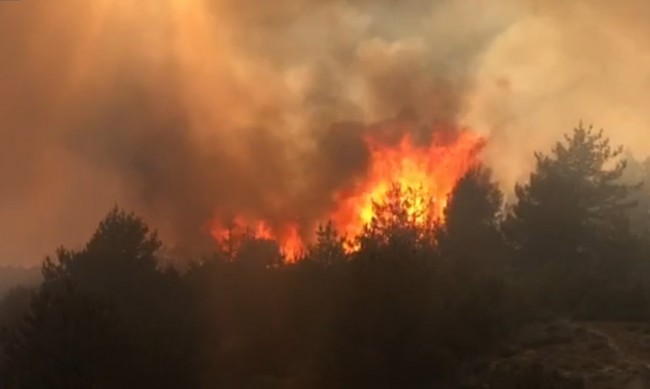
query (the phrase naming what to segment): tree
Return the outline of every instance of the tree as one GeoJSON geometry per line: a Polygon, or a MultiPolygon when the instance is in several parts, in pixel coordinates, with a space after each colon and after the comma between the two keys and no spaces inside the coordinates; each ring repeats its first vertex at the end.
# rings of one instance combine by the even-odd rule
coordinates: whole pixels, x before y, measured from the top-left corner
{"type": "MultiPolygon", "coordinates": [[[[165,271],[158,269],[157,250],[162,246],[156,235],[138,216],[113,208],[99,225],[92,237],[81,252],[60,248],[54,257],[47,257],[43,265],[44,279],[29,315],[40,319],[33,323],[23,323],[22,330],[31,333],[25,342],[18,342],[18,351],[31,347],[31,341],[38,341],[39,352],[49,357],[53,366],[68,363],[68,350],[76,350],[75,358],[102,361],[94,355],[95,350],[86,344],[103,344],[106,331],[103,321],[104,309],[110,309],[121,326],[120,341],[126,350],[119,359],[130,362],[123,365],[117,376],[105,378],[109,380],[124,376],[130,387],[192,387],[197,377],[193,364],[196,356],[196,345],[191,296],[178,272],[171,269],[165,271]],[[52,331],[54,328],[59,332],[49,332],[45,339],[38,338],[41,331],[52,331]],[[73,336],[77,329],[85,331],[73,336]]],[[[38,367],[40,361],[35,354],[28,350],[15,353],[26,367],[38,367]]],[[[47,371],[33,370],[33,379],[47,379],[47,371]]],[[[87,368],[92,370],[97,367],[91,364],[87,368]]],[[[92,378],[90,384],[100,384],[92,378]]]]}
{"type": "Polygon", "coordinates": [[[498,186],[491,179],[491,171],[481,166],[475,166],[466,172],[457,183],[448,198],[448,203],[444,213],[444,222],[437,228],[437,243],[443,265],[438,273],[436,294],[444,297],[445,306],[442,310],[447,319],[444,323],[445,343],[457,354],[471,354],[478,350],[488,347],[509,329],[511,323],[507,314],[508,304],[504,279],[504,260],[507,252],[505,242],[500,229],[501,212],[503,208],[503,196],[498,186]]]}
{"type": "Polygon", "coordinates": [[[383,199],[373,203],[373,219],[356,241],[358,249],[351,257],[344,287],[331,332],[328,368],[325,378],[331,386],[360,387],[419,387],[430,386],[445,367],[439,364],[439,359],[444,352],[435,342],[441,334],[437,332],[436,302],[441,298],[434,291],[436,255],[434,241],[431,197],[422,188],[409,188],[394,184],[383,199]]]}
{"type": "Polygon", "coordinates": [[[83,287],[92,288],[98,292],[112,294],[120,289],[110,276],[116,277],[122,281],[127,281],[135,283],[142,282],[142,277],[148,277],[157,275],[157,263],[156,254],[162,245],[155,231],[151,232],[143,220],[132,213],[126,213],[115,206],[100,223],[93,235],[82,251],[76,252],[60,249],[57,253],[57,260],[47,259],[45,278],[52,278],[57,273],[65,273],[80,281],[83,287]]]}
{"type": "Polygon", "coordinates": [[[383,257],[394,258],[397,251],[402,255],[408,254],[412,256],[417,253],[421,254],[428,249],[432,249],[433,243],[435,221],[433,217],[433,199],[423,188],[403,187],[395,182],[382,200],[373,201],[372,207],[373,211],[373,217],[360,236],[356,238],[362,256],[366,254],[373,256],[381,251],[383,257]]]}
{"type": "Polygon", "coordinates": [[[499,271],[505,254],[505,244],[499,226],[503,202],[503,196],[497,184],[491,181],[491,171],[480,166],[469,170],[458,182],[449,196],[447,206],[444,213],[444,222],[437,231],[437,242],[443,257],[455,267],[467,275],[475,276],[493,274],[499,271]]]}
{"type": "Polygon", "coordinates": [[[620,182],[627,163],[621,158],[622,148],[613,148],[603,133],[580,125],[562,142],[556,143],[550,156],[540,153],[535,153],[536,165],[528,183],[516,186],[515,191],[518,201],[512,208],[505,226],[508,236],[516,251],[518,269],[528,276],[521,278],[533,291],[536,296],[553,307],[574,313],[587,307],[606,306],[605,300],[613,300],[621,288],[626,288],[635,256],[636,245],[627,215],[634,202],[629,199],[636,187],[620,182]]]}
{"type": "Polygon", "coordinates": [[[0,301],[0,329],[5,328],[13,328],[20,323],[24,315],[28,312],[32,296],[35,288],[23,286],[17,286],[8,291],[0,301]]]}
{"type": "Polygon", "coordinates": [[[242,239],[234,256],[234,262],[245,267],[258,268],[262,269],[279,265],[283,262],[283,257],[278,243],[274,239],[258,238],[248,232],[242,239]]]}
{"type": "Polygon", "coordinates": [[[126,373],[130,355],[124,343],[119,321],[112,307],[84,293],[69,279],[56,284],[43,285],[33,299],[29,313],[19,325],[4,334],[4,359],[0,373],[2,387],[9,388],[92,388],[131,387],[126,373]]]}
{"type": "Polygon", "coordinates": [[[580,126],[572,134],[565,136],[565,142],[558,142],[552,150],[552,156],[536,153],[536,167],[527,184],[515,186],[517,201],[510,215],[508,229],[513,242],[524,257],[537,261],[561,261],[579,257],[588,252],[595,253],[630,232],[625,212],[635,204],[628,197],[635,187],[619,182],[626,166],[626,161],[621,159],[622,148],[612,148],[608,139],[603,136],[603,132],[580,126]]]}
{"type": "Polygon", "coordinates": [[[306,260],[325,266],[329,266],[334,265],[346,260],[347,256],[345,250],[345,238],[340,235],[330,220],[327,224],[318,226],[316,233],[316,241],[308,249],[306,260]]]}

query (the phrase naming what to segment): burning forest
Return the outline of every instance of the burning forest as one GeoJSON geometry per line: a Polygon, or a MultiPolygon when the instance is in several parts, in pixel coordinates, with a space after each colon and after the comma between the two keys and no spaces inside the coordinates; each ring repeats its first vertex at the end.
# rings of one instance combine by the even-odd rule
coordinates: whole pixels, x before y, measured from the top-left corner
{"type": "MultiPolygon", "coordinates": [[[[331,222],[336,229],[349,239],[347,249],[353,251],[355,245],[352,241],[369,225],[374,217],[374,205],[385,202],[392,188],[397,185],[401,190],[413,192],[407,211],[409,215],[416,218],[416,223],[423,224],[429,221],[442,221],[448,198],[456,184],[467,171],[479,163],[479,154],[485,142],[483,138],[469,130],[441,130],[433,133],[425,144],[416,144],[407,126],[390,124],[387,130],[369,132],[363,138],[367,157],[366,170],[344,187],[336,189],[332,195],[332,208],[318,220],[307,221],[311,231],[304,229],[305,224],[290,220],[273,223],[267,220],[251,219],[238,215],[227,221],[217,220],[211,224],[210,232],[220,247],[231,252],[232,241],[247,234],[255,238],[277,241],[286,260],[291,262],[299,259],[316,233],[316,222],[323,224],[331,222]]],[[[298,215],[297,220],[305,219],[298,215]]]]}
{"type": "Polygon", "coordinates": [[[563,389],[650,388],[650,131],[649,2],[640,0],[355,0],[0,0],[0,387],[9,389],[408,388],[540,388],[563,389]]]}

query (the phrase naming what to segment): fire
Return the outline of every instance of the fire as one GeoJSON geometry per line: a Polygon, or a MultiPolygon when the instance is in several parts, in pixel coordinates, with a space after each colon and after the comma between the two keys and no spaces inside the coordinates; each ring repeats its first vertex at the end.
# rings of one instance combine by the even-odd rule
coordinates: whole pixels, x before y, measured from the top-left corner
{"type": "MultiPolygon", "coordinates": [[[[351,238],[359,235],[375,216],[373,204],[383,202],[395,183],[403,190],[411,190],[416,196],[412,198],[407,213],[415,218],[415,223],[423,223],[427,220],[442,220],[447,202],[447,198],[457,182],[477,161],[478,154],[484,144],[483,138],[468,130],[453,133],[452,140],[449,132],[436,132],[428,146],[417,145],[408,134],[403,135],[400,141],[389,145],[369,136],[365,139],[371,158],[367,175],[355,187],[340,191],[335,196],[337,206],[330,215],[324,215],[323,220],[331,220],[336,228],[344,235],[351,238]]],[[[262,220],[247,220],[238,216],[226,229],[223,224],[217,223],[211,230],[213,237],[223,244],[233,230],[246,230],[250,236],[259,239],[272,239],[277,241],[285,258],[290,262],[297,260],[304,251],[305,243],[295,223],[286,223],[280,226],[271,224],[262,220]]],[[[355,249],[350,245],[349,250],[355,249]]]]}
{"type": "Polygon", "coordinates": [[[240,216],[238,216],[225,225],[220,222],[216,222],[211,226],[210,231],[213,238],[227,251],[231,253],[235,251],[240,239],[247,237],[264,240],[273,240],[277,241],[282,255],[290,262],[298,258],[304,249],[304,245],[297,228],[295,224],[290,223],[280,228],[273,228],[268,222],[261,220],[250,221],[240,216]]]}
{"type": "Polygon", "coordinates": [[[373,203],[381,203],[395,183],[404,190],[411,189],[416,195],[406,213],[417,218],[416,222],[422,223],[427,219],[438,220],[442,219],[448,196],[457,182],[471,166],[477,163],[477,155],[483,145],[483,138],[469,131],[461,131],[455,140],[450,143],[443,139],[444,133],[435,134],[430,145],[426,147],[417,147],[408,134],[403,137],[397,147],[388,147],[370,139],[366,140],[371,152],[371,164],[368,176],[353,192],[339,196],[339,207],[333,217],[336,226],[347,236],[355,236],[362,232],[364,227],[369,224],[374,216],[373,203]]]}

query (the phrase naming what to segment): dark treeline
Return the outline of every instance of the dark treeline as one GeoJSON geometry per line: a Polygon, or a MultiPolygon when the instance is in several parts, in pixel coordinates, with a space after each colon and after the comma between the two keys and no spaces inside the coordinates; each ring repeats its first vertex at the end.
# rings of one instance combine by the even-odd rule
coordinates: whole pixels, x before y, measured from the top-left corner
{"type": "MultiPolygon", "coordinates": [[[[412,188],[394,187],[386,201],[375,205],[375,218],[360,236],[353,238],[358,250],[347,255],[344,240],[330,224],[319,227],[316,240],[296,264],[285,264],[276,242],[233,235],[222,251],[180,270],[163,266],[158,255],[162,243],[140,218],[117,209],[111,211],[82,250],[60,249],[42,264],[43,281],[35,290],[17,289],[8,294],[0,307],[3,329],[0,346],[0,388],[381,388],[462,387],[461,381],[474,373],[511,333],[526,323],[560,317],[581,320],[647,321],[650,317],[650,197],[644,197],[640,183],[648,172],[640,163],[628,168],[620,150],[612,147],[602,133],[580,126],[546,154],[535,154],[536,164],[528,182],[515,188],[516,201],[508,205],[488,169],[474,167],[458,183],[448,201],[443,224],[406,211],[417,194],[412,188]]],[[[482,387],[515,388],[540,387],[540,376],[523,374],[500,381],[484,382],[482,387]]]]}

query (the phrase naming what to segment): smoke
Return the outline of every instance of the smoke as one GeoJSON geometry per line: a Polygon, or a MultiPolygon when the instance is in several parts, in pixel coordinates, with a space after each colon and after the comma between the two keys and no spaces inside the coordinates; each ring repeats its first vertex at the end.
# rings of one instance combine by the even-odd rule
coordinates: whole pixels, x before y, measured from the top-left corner
{"type": "Polygon", "coordinates": [[[144,0],[136,2],[64,0],[49,2],[23,0],[0,5],[0,263],[35,263],[59,244],[76,246],[85,240],[97,221],[114,203],[135,210],[159,229],[170,248],[209,251],[212,243],[205,232],[210,219],[241,215],[278,224],[291,219],[305,235],[334,205],[334,194],[355,184],[366,172],[369,156],[362,137],[370,132],[391,139],[390,128],[408,128],[420,142],[426,142],[434,129],[472,127],[491,138],[485,156],[507,187],[525,174],[533,149],[543,148],[582,119],[605,127],[615,140],[636,146],[640,154],[650,148],[650,142],[642,130],[648,115],[644,107],[649,72],[644,18],[650,7],[639,1],[551,1],[545,2],[434,0],[282,0],[273,2],[212,0],[144,0]]]}
{"type": "Polygon", "coordinates": [[[646,107],[650,92],[650,73],[648,49],[650,41],[646,19],[650,12],[650,6],[647,2],[632,0],[613,2],[602,0],[584,0],[565,2],[559,1],[538,1],[530,11],[524,14],[493,40],[482,56],[481,63],[463,117],[474,128],[490,135],[490,141],[484,157],[499,176],[506,191],[511,190],[514,183],[525,178],[533,163],[532,153],[536,150],[546,150],[581,121],[603,129],[612,142],[630,148],[637,158],[646,157],[650,151],[650,112],[646,107]]]}

